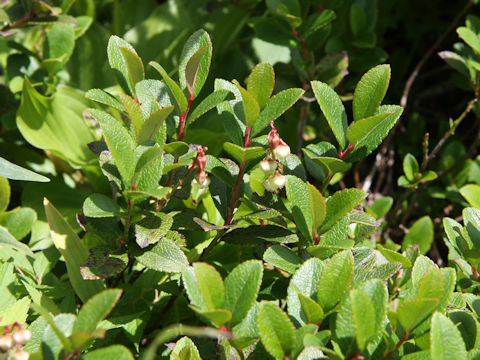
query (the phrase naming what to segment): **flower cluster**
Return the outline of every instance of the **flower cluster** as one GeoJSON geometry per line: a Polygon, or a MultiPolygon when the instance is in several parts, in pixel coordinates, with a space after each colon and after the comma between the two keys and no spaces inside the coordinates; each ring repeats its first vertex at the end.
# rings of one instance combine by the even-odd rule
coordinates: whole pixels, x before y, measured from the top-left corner
{"type": "Polygon", "coordinates": [[[290,154],[290,148],[279,135],[273,121],[269,124],[272,128],[268,136],[268,141],[270,148],[267,152],[267,158],[260,163],[260,167],[264,173],[270,175],[263,183],[266,190],[272,192],[276,192],[285,186],[286,179],[282,172],[283,168],[281,162],[288,158],[290,154]]]}
{"type": "Polygon", "coordinates": [[[23,346],[31,339],[32,335],[31,331],[27,329],[23,329],[20,324],[16,323],[9,325],[5,326],[4,333],[0,338],[0,358],[4,358],[14,360],[29,360],[29,353],[23,350],[23,346]]]}
{"type": "Polygon", "coordinates": [[[191,169],[196,168],[195,176],[191,184],[192,188],[192,197],[196,200],[207,190],[210,183],[210,179],[207,174],[205,170],[207,159],[205,153],[205,151],[209,149],[206,147],[197,147],[197,155],[194,161],[191,166],[191,169]]]}

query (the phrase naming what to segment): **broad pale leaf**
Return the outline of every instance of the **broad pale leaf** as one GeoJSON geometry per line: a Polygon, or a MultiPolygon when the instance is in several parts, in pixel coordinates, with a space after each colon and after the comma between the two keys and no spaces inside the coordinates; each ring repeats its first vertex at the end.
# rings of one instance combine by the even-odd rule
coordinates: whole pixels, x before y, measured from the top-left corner
{"type": "Polygon", "coordinates": [[[103,282],[98,280],[84,280],[81,275],[80,271],[80,267],[84,265],[89,255],[88,250],[75,232],[65,220],[55,207],[46,199],[44,199],[44,205],[47,218],[50,228],[50,233],[55,246],[62,255],[65,260],[68,276],[73,288],[78,296],[85,303],[90,298],[99,292],[104,288],[103,282]]]}
{"type": "Polygon", "coordinates": [[[48,182],[51,180],[44,176],[14,164],[10,162],[5,159],[0,157],[0,176],[7,179],[18,180],[31,181],[44,182],[48,182]]]}
{"type": "Polygon", "coordinates": [[[111,217],[120,215],[121,211],[120,206],[111,199],[111,198],[99,193],[96,193],[89,196],[84,202],[83,207],[83,211],[85,216],[98,218],[105,217],[111,217]]]}
{"type": "Polygon", "coordinates": [[[17,112],[16,120],[18,128],[26,140],[35,147],[51,151],[59,157],[68,161],[73,167],[78,168],[94,161],[96,156],[88,149],[87,144],[96,139],[86,124],[82,116],[83,111],[87,105],[81,92],[60,85],[52,97],[46,97],[37,92],[37,91],[26,77],[23,88],[21,104],[17,112]]]}

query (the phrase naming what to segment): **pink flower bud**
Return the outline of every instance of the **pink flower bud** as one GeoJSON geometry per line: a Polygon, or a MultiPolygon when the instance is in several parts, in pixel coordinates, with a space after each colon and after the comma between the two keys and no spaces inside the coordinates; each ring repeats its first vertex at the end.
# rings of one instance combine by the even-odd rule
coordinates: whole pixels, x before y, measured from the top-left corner
{"type": "Polygon", "coordinates": [[[30,330],[26,329],[22,329],[15,331],[13,334],[13,339],[16,344],[24,344],[30,340],[32,336],[32,334],[30,330]]]}
{"type": "Polygon", "coordinates": [[[280,174],[281,173],[276,173],[275,175],[271,176],[264,181],[263,185],[267,191],[271,192],[275,192],[280,189],[284,187],[286,182],[286,178],[285,176],[280,174]]]}
{"type": "Polygon", "coordinates": [[[278,173],[276,173],[273,178],[273,182],[276,188],[276,189],[280,189],[284,187],[286,182],[286,178],[285,176],[278,173]]]}
{"type": "Polygon", "coordinates": [[[204,170],[201,170],[196,173],[195,179],[198,184],[202,186],[208,186],[210,182],[206,173],[204,170]]]}
{"type": "Polygon", "coordinates": [[[23,350],[16,350],[11,356],[10,358],[13,360],[28,360],[29,358],[29,353],[23,350]]]}
{"type": "Polygon", "coordinates": [[[272,176],[264,180],[263,185],[266,191],[272,192],[276,191],[275,185],[274,185],[273,181],[274,177],[272,176]]]}
{"type": "Polygon", "coordinates": [[[4,351],[8,351],[13,345],[13,337],[9,334],[8,334],[0,337],[0,350],[4,351]]]}
{"type": "Polygon", "coordinates": [[[277,168],[278,163],[271,159],[265,159],[260,162],[260,166],[261,170],[267,174],[272,174],[277,168]]]}
{"type": "Polygon", "coordinates": [[[288,145],[284,144],[277,146],[273,151],[273,153],[276,159],[281,160],[285,160],[290,154],[290,148],[288,145]]]}

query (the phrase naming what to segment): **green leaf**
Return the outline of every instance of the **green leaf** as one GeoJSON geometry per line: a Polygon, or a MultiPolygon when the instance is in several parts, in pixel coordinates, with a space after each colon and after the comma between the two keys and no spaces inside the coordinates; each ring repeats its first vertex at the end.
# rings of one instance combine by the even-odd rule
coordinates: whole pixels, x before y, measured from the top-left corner
{"type": "Polygon", "coordinates": [[[66,264],[68,276],[73,288],[78,296],[85,303],[90,298],[99,292],[104,288],[102,281],[94,280],[84,280],[80,273],[80,267],[84,265],[89,255],[88,251],[84,244],[56,208],[45,198],[44,203],[45,210],[50,229],[50,233],[55,246],[64,258],[66,264]]]}
{"type": "Polygon", "coordinates": [[[402,264],[402,268],[404,269],[408,269],[412,267],[411,261],[408,258],[397,252],[386,248],[378,248],[379,251],[388,261],[393,262],[397,262],[402,264]]]}
{"type": "Polygon", "coordinates": [[[307,184],[309,195],[313,224],[313,231],[317,232],[324,220],[326,216],[326,210],[327,212],[326,204],[325,200],[319,191],[312,185],[308,183],[307,184]]]}
{"type": "Polygon", "coordinates": [[[306,318],[306,322],[311,324],[315,324],[321,321],[324,317],[324,313],[322,308],[317,302],[310,298],[298,292],[298,297],[301,307],[302,311],[306,318]]]}
{"type": "Polygon", "coordinates": [[[401,115],[404,109],[399,106],[388,105],[386,106],[382,106],[377,114],[354,122],[350,126],[347,131],[347,137],[350,143],[355,146],[353,151],[347,155],[346,160],[350,162],[353,162],[365,157],[378,147],[401,115]]]}
{"type": "Polygon", "coordinates": [[[165,237],[170,230],[173,223],[173,217],[168,214],[155,212],[150,212],[145,215],[145,217],[136,223],[134,228],[135,230],[135,236],[137,244],[142,248],[144,248],[148,246],[156,243],[165,237]]]}
{"type": "Polygon", "coordinates": [[[366,207],[365,208],[366,212],[370,214],[375,217],[376,221],[384,217],[388,212],[391,208],[393,204],[393,198],[389,196],[387,196],[376,199],[370,208],[366,207]]]}
{"type": "MultiPolygon", "coordinates": [[[[287,291],[287,297],[288,313],[292,319],[296,324],[302,326],[309,322],[308,311],[303,308],[299,295],[300,294],[313,300],[317,299],[317,293],[319,281],[321,275],[324,267],[324,264],[317,258],[311,258],[303,263],[301,267],[296,271],[289,284],[287,291]]],[[[314,312],[318,314],[318,309],[314,312]]]]}
{"type": "Polygon", "coordinates": [[[0,225],[5,227],[16,239],[20,240],[27,236],[31,231],[34,224],[37,220],[37,216],[36,212],[32,209],[27,207],[18,207],[14,209],[7,212],[0,213],[0,225]]]}
{"type": "Polygon", "coordinates": [[[416,179],[415,175],[419,172],[419,167],[418,163],[416,159],[412,154],[408,153],[409,154],[406,154],[403,160],[403,170],[406,177],[410,182],[414,182],[416,179]]]}
{"type": "Polygon", "coordinates": [[[317,31],[323,28],[329,24],[334,20],[335,20],[336,16],[334,11],[330,9],[324,9],[319,13],[310,15],[306,22],[301,26],[302,33],[302,37],[306,39],[311,35],[317,31]]]}
{"type": "Polygon", "coordinates": [[[157,144],[149,145],[145,144],[138,146],[135,150],[135,158],[136,162],[135,166],[134,175],[132,179],[132,186],[137,183],[139,191],[153,191],[158,188],[158,184],[163,172],[163,149],[157,144]]]}
{"type": "Polygon", "coordinates": [[[409,301],[405,302],[401,302],[398,307],[397,312],[398,319],[404,330],[409,332],[431,315],[431,314],[439,304],[439,299],[416,299],[409,301]]]}
{"type": "Polygon", "coordinates": [[[172,241],[166,239],[162,239],[151,248],[144,250],[141,254],[136,256],[137,261],[149,268],[157,271],[171,273],[179,273],[188,266],[188,261],[182,250],[172,241]]]}
{"type": "Polygon", "coordinates": [[[444,315],[440,313],[435,313],[432,318],[430,337],[430,350],[432,359],[438,360],[467,360],[468,357],[464,342],[460,332],[452,321],[444,315]]]}
{"type": "Polygon", "coordinates": [[[172,351],[170,359],[175,360],[173,359],[184,360],[201,360],[199,352],[193,341],[187,337],[183,337],[177,341],[173,350],[172,351]]]}
{"type": "Polygon", "coordinates": [[[257,120],[254,125],[252,129],[252,137],[257,135],[270,124],[270,122],[275,120],[280,117],[283,113],[293,106],[300,98],[303,94],[305,90],[298,88],[290,88],[282,91],[276,94],[268,100],[262,111],[260,113],[257,120]]]}
{"type": "Polygon", "coordinates": [[[120,206],[116,203],[109,197],[105,196],[106,195],[96,193],[89,196],[84,202],[83,207],[83,211],[85,216],[97,218],[118,216],[121,214],[121,210],[120,206]]]}
{"type": "Polygon", "coordinates": [[[22,99],[16,118],[17,125],[24,138],[33,146],[50,151],[61,158],[67,160],[73,167],[78,168],[94,161],[96,156],[88,149],[87,144],[96,139],[84,121],[82,113],[86,106],[83,96],[80,92],[60,85],[52,97],[46,97],[38,93],[26,77],[23,85],[22,99]]]}
{"type": "Polygon", "coordinates": [[[287,195],[289,209],[293,216],[297,227],[306,239],[313,241],[314,219],[313,208],[313,204],[310,193],[312,191],[304,181],[292,175],[288,175],[285,187],[287,195]]]}
{"type": "Polygon", "coordinates": [[[267,0],[266,3],[269,10],[274,14],[283,18],[288,21],[289,24],[294,28],[299,27],[302,23],[300,3],[296,0],[267,0]]]}
{"type": "Polygon", "coordinates": [[[133,54],[138,56],[133,47],[129,43],[122,39],[117,36],[112,35],[109,39],[107,50],[108,58],[111,68],[118,71],[116,74],[122,88],[127,91],[131,94],[135,94],[135,88],[131,82],[132,76],[129,72],[130,72],[129,65],[126,60],[122,54],[121,47],[130,50],[133,54]]]}
{"type": "Polygon", "coordinates": [[[121,345],[110,345],[110,346],[102,348],[87,352],[86,354],[82,355],[82,358],[86,360],[102,360],[106,359],[125,360],[134,360],[134,358],[130,351],[125,346],[121,345]]]}
{"type": "Polygon", "coordinates": [[[225,324],[231,319],[232,315],[232,313],[228,310],[223,309],[207,310],[200,310],[193,306],[189,306],[199,315],[199,317],[207,320],[207,322],[212,322],[215,326],[220,327],[220,326],[225,324]]]}
{"type": "Polygon", "coordinates": [[[259,245],[267,242],[290,243],[294,243],[298,241],[298,238],[295,233],[288,229],[274,225],[267,224],[269,225],[252,225],[245,228],[238,228],[231,231],[222,237],[222,241],[239,245],[259,245]]]}
{"type": "Polygon", "coordinates": [[[462,212],[463,219],[465,226],[466,231],[471,242],[476,250],[480,251],[480,209],[469,207],[471,208],[465,208],[462,212]]]}
{"type": "Polygon", "coordinates": [[[442,273],[439,268],[435,266],[431,266],[425,273],[418,284],[417,298],[435,298],[440,300],[444,294],[444,281],[442,273]]]}
{"type": "Polygon", "coordinates": [[[198,287],[200,293],[206,306],[205,310],[211,310],[220,309],[223,307],[225,290],[224,284],[222,278],[218,272],[213,266],[206,263],[195,263],[193,266],[198,287]]]}
{"type": "Polygon", "coordinates": [[[154,112],[144,121],[139,133],[138,138],[138,143],[142,144],[148,141],[154,140],[161,127],[166,119],[172,112],[174,110],[174,106],[169,106],[158,110],[154,112]]]}
{"type": "Polygon", "coordinates": [[[291,274],[293,274],[296,270],[303,262],[301,258],[297,255],[289,248],[281,245],[276,244],[269,247],[268,248],[263,255],[263,260],[270,265],[274,267],[278,268],[291,274]]]}
{"type": "Polygon", "coordinates": [[[352,188],[353,189],[346,189],[339,191],[335,192],[328,200],[326,204],[326,215],[325,219],[320,228],[320,233],[324,233],[329,230],[333,225],[339,221],[348,213],[356,207],[367,195],[366,193],[360,190],[352,188]]]}
{"type": "Polygon", "coordinates": [[[257,120],[259,116],[260,112],[260,108],[259,104],[253,95],[246,90],[237,83],[239,82],[234,81],[235,85],[240,92],[242,98],[243,112],[247,128],[252,128],[257,120]]]}
{"type": "Polygon", "coordinates": [[[311,84],[315,97],[341,149],[344,149],[347,145],[347,129],[348,125],[346,112],[341,100],[335,91],[328,85],[319,81],[312,81],[311,84]]]}
{"type": "Polygon", "coordinates": [[[463,40],[474,50],[477,55],[480,54],[480,38],[475,32],[468,28],[464,27],[458,27],[456,31],[461,39],[463,40]]]}
{"type": "Polygon", "coordinates": [[[470,205],[479,209],[480,209],[480,186],[476,184],[467,184],[460,188],[459,192],[461,193],[461,194],[467,201],[470,205]]]}
{"type": "Polygon", "coordinates": [[[230,91],[225,89],[220,89],[222,90],[217,90],[205,97],[199,105],[197,105],[193,111],[187,118],[186,122],[186,126],[188,126],[198,119],[200,117],[210,110],[214,108],[218,105],[225,101],[228,96],[230,95],[230,91]]]}
{"type": "Polygon", "coordinates": [[[90,298],[81,308],[75,321],[73,328],[73,332],[79,331],[87,333],[92,333],[97,327],[100,322],[108,316],[119,300],[122,293],[122,289],[109,289],[101,292],[90,298]]]}
{"type": "MultiPolygon", "coordinates": [[[[30,181],[43,182],[48,182],[51,180],[44,176],[14,164],[0,157],[0,176],[7,179],[18,180],[30,181]]],[[[8,181],[6,183],[8,186],[8,181]]],[[[5,180],[3,180],[5,184],[5,180]]]]}
{"type": "Polygon", "coordinates": [[[357,343],[360,351],[364,350],[375,333],[375,328],[376,320],[374,304],[372,302],[369,296],[364,292],[354,288],[350,293],[350,297],[351,301],[353,318],[357,343]]]}
{"type": "Polygon", "coordinates": [[[156,62],[152,61],[148,63],[159,72],[165,82],[172,93],[175,99],[180,110],[180,113],[183,114],[186,112],[188,105],[188,101],[183,92],[175,81],[169,77],[169,76],[162,66],[156,62]]]}
{"type": "Polygon", "coordinates": [[[46,310],[54,315],[57,315],[61,313],[60,309],[57,306],[48,296],[47,294],[39,290],[33,286],[24,281],[21,282],[25,287],[33,302],[34,303],[39,305],[45,308],[46,310]]]}
{"type": "Polygon", "coordinates": [[[65,65],[72,55],[75,45],[75,38],[73,26],[62,24],[54,24],[46,34],[43,49],[43,59],[42,64],[49,72],[54,73],[58,72],[65,65]]]}
{"type": "Polygon", "coordinates": [[[232,143],[226,142],[223,146],[225,151],[231,155],[235,161],[239,164],[245,163],[245,170],[247,171],[262,159],[265,157],[265,150],[261,147],[252,147],[244,148],[232,143]]]}
{"type": "Polygon", "coordinates": [[[107,92],[101,89],[91,89],[86,92],[85,96],[86,98],[97,102],[106,105],[110,106],[118,110],[123,111],[124,111],[124,107],[120,101],[114,96],[107,92]]]}
{"type": "Polygon", "coordinates": [[[142,61],[135,51],[134,51],[129,48],[124,47],[120,46],[119,50],[125,62],[128,76],[128,80],[131,87],[131,89],[135,89],[135,85],[140,81],[144,80],[144,66],[142,61]]]}
{"type": "Polygon", "coordinates": [[[17,240],[13,236],[7,229],[2,226],[0,226],[0,247],[5,246],[18,250],[32,257],[34,257],[33,253],[27,245],[17,240]]]}
{"type": "Polygon", "coordinates": [[[255,302],[259,290],[263,275],[263,269],[262,262],[257,260],[251,260],[242,263],[234,268],[225,279],[225,297],[224,308],[230,310],[232,313],[231,325],[237,325],[246,315],[255,302]]]}
{"type": "Polygon", "coordinates": [[[212,54],[212,44],[209,35],[205,30],[201,29],[192,34],[187,41],[180,56],[179,67],[179,75],[180,85],[182,89],[188,88],[188,89],[194,99],[197,96],[204,84],[208,75],[212,54]]]}
{"type": "Polygon", "coordinates": [[[471,350],[472,348],[477,347],[480,337],[480,333],[479,322],[475,318],[473,314],[466,311],[460,310],[453,310],[448,313],[449,318],[457,327],[461,334],[466,346],[467,350],[471,350]]]}
{"type": "MultiPolygon", "coordinates": [[[[72,342],[66,337],[71,334],[71,330],[76,317],[72,314],[59,314],[54,318],[43,308],[37,304],[32,304],[31,306],[33,310],[40,314],[46,321],[49,325],[43,329],[43,333],[40,340],[47,345],[49,350],[52,351],[52,342],[58,344],[58,352],[62,351],[62,346],[64,351],[68,352],[72,351],[72,342]]],[[[24,298],[20,300],[27,299],[24,298]]]]}
{"type": "Polygon", "coordinates": [[[122,179],[125,184],[130,184],[134,173],[135,165],[134,156],[135,142],[125,127],[116,119],[107,113],[100,110],[88,109],[88,111],[99,123],[102,129],[105,139],[114,161],[121,175],[122,179]]]}
{"type": "Polygon", "coordinates": [[[402,243],[402,250],[404,250],[410,246],[414,244],[418,244],[420,248],[420,253],[424,255],[429,251],[433,241],[434,237],[434,233],[433,222],[429,216],[424,216],[416,221],[409,230],[404,239],[402,243]]]}
{"type": "Polygon", "coordinates": [[[88,280],[94,280],[105,279],[119,274],[126,269],[128,262],[128,254],[118,249],[112,249],[105,245],[92,248],[89,251],[89,256],[84,265],[79,268],[83,279],[88,280]]]}
{"type": "MultiPolygon", "coordinates": [[[[8,178],[0,176],[0,213],[2,213],[7,209],[10,202],[11,190],[8,178]]],[[[2,164],[4,164],[4,159],[0,158],[0,173],[5,172],[2,168],[2,164]]]]}
{"type": "Polygon", "coordinates": [[[350,169],[350,164],[340,159],[332,157],[320,157],[316,156],[312,151],[307,148],[302,148],[302,150],[307,157],[314,162],[326,170],[330,174],[334,174],[338,172],[345,172],[350,169]]]}
{"type": "Polygon", "coordinates": [[[354,121],[370,117],[375,114],[383,99],[389,86],[391,71],[390,66],[386,64],[382,65],[379,65],[371,69],[363,75],[356,87],[353,100],[353,111],[354,121]]]}
{"type": "Polygon", "coordinates": [[[136,100],[129,96],[124,94],[119,95],[120,100],[124,107],[132,124],[135,131],[135,134],[138,140],[140,130],[143,125],[144,121],[143,114],[139,104],[136,100]]]}
{"type": "Polygon", "coordinates": [[[284,359],[284,357],[288,355],[295,345],[295,336],[294,327],[286,314],[276,305],[266,302],[261,302],[259,308],[257,323],[261,340],[266,350],[274,357],[278,359],[284,359]]]}
{"type": "Polygon", "coordinates": [[[260,107],[260,110],[264,108],[272,93],[275,83],[275,75],[274,70],[271,64],[267,62],[262,62],[257,64],[251,72],[247,80],[247,91],[253,95],[257,101],[260,107]]]}
{"type": "Polygon", "coordinates": [[[352,252],[350,250],[346,250],[340,252],[333,256],[325,266],[319,281],[317,293],[318,302],[322,307],[325,312],[327,312],[333,308],[342,298],[348,289],[353,279],[354,265],[352,252]]]}

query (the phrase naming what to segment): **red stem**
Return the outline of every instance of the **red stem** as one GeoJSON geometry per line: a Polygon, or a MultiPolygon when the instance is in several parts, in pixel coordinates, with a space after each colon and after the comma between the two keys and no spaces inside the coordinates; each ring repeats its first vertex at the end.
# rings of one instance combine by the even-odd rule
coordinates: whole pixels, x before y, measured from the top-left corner
{"type": "Polygon", "coordinates": [[[245,138],[244,147],[249,147],[250,145],[250,136],[251,128],[247,127],[245,131],[245,138]]]}
{"type": "Polygon", "coordinates": [[[234,188],[227,218],[225,222],[225,225],[230,225],[231,221],[232,221],[233,215],[238,197],[239,192],[242,182],[245,170],[245,164],[246,163],[242,162],[239,169],[239,173],[238,174],[236,183],[234,188]]]}
{"type": "Polygon", "coordinates": [[[352,150],[353,152],[354,146],[355,145],[349,144],[346,150],[343,152],[340,150],[338,155],[339,159],[343,160],[352,150]]]}
{"type": "Polygon", "coordinates": [[[394,350],[391,351],[385,355],[384,359],[390,358],[401,346],[408,338],[409,337],[409,333],[407,330],[403,335],[402,337],[396,345],[394,350]]]}
{"type": "Polygon", "coordinates": [[[191,104],[193,101],[194,97],[192,92],[189,97],[186,111],[182,114],[181,115],[179,121],[179,130],[178,141],[182,141],[186,133],[186,130],[184,129],[186,118],[190,109],[191,104]]]}

